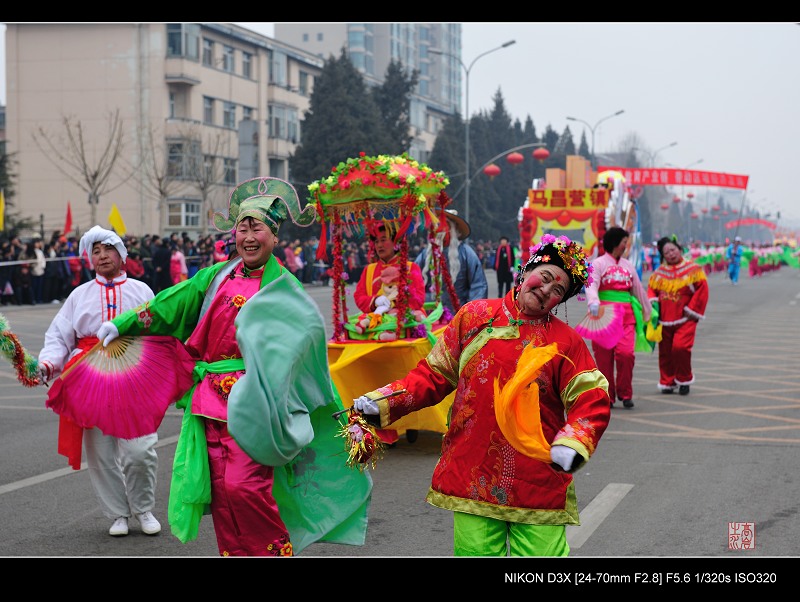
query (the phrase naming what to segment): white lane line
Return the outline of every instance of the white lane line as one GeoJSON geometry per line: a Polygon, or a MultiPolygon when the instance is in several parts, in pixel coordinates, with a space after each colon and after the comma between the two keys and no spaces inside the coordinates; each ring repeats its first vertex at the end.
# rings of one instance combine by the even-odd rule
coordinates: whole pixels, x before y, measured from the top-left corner
{"type": "Polygon", "coordinates": [[[602,522],[634,486],[633,484],[611,483],[600,492],[580,514],[581,526],[567,525],[566,530],[567,540],[570,548],[580,548],[588,539],[602,522]]]}
{"type": "MultiPolygon", "coordinates": [[[[74,470],[70,467],[65,468],[53,471],[4,485],[0,486],[0,495],[42,483],[60,477],[86,470],[87,466],[86,462],[82,462],[80,470],[74,470]]],[[[155,447],[157,448],[177,442],[178,436],[176,435],[159,440],[155,447]]]]}

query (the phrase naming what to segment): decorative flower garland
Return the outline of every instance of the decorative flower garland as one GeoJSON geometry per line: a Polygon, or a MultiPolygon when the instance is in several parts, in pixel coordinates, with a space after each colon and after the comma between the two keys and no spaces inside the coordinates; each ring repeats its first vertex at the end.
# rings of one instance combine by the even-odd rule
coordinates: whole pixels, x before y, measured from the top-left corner
{"type": "Polygon", "coordinates": [[[9,329],[9,325],[7,319],[0,313],[0,348],[5,356],[10,360],[16,371],[18,380],[26,387],[33,387],[41,384],[41,379],[39,375],[39,369],[38,360],[29,354],[21,344],[16,336],[9,329]]]}

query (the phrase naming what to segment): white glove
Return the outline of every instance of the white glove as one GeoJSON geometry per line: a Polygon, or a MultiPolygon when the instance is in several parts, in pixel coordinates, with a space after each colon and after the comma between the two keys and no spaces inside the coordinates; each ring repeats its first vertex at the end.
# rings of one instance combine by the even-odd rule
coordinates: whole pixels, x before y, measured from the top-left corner
{"type": "Polygon", "coordinates": [[[98,339],[103,342],[103,346],[107,347],[110,342],[119,337],[119,332],[116,326],[110,321],[106,321],[101,326],[97,333],[98,339]]]}
{"type": "Polygon", "coordinates": [[[564,472],[569,472],[577,453],[574,449],[561,445],[556,445],[551,447],[550,455],[553,463],[559,465],[564,472]]]}
{"type": "Polygon", "coordinates": [[[355,398],[353,405],[355,409],[364,414],[377,415],[379,414],[379,408],[377,403],[365,395],[363,395],[356,399],[355,398]]]}
{"type": "Polygon", "coordinates": [[[376,298],[375,303],[375,313],[382,314],[389,310],[391,306],[391,302],[385,295],[381,295],[376,298]]]}
{"type": "Polygon", "coordinates": [[[55,370],[53,365],[49,361],[43,360],[45,361],[39,362],[39,376],[42,384],[46,383],[53,378],[55,370]]]}
{"type": "Polygon", "coordinates": [[[599,313],[599,307],[600,307],[599,303],[590,303],[588,307],[589,311],[590,312],[592,316],[597,317],[599,313]]]}

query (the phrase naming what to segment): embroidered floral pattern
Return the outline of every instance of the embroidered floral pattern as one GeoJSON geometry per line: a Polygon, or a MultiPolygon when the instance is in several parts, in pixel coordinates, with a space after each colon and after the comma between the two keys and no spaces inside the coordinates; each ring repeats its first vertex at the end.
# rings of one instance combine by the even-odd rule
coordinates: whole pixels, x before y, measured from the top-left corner
{"type": "Polygon", "coordinates": [[[246,302],[247,298],[240,294],[237,294],[231,298],[229,302],[230,306],[238,310],[240,310],[246,302]]]}
{"type": "Polygon", "coordinates": [[[232,387],[238,379],[238,377],[233,375],[215,375],[210,378],[210,385],[213,390],[219,394],[222,399],[227,400],[232,387]]]}
{"type": "Polygon", "coordinates": [[[137,321],[139,322],[144,330],[148,330],[152,324],[153,320],[153,314],[149,306],[149,301],[136,308],[137,321]]]}
{"type": "Polygon", "coordinates": [[[272,556],[281,556],[286,557],[293,556],[293,548],[289,538],[288,534],[283,534],[277,542],[270,543],[267,547],[268,554],[272,556]]]}

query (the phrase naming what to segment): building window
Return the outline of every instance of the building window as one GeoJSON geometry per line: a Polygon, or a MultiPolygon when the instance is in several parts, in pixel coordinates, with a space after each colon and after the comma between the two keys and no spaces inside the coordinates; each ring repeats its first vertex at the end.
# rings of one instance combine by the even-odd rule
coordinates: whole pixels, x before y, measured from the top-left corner
{"type": "Polygon", "coordinates": [[[167,224],[170,228],[197,227],[200,225],[200,220],[201,202],[192,200],[170,200],[168,203],[168,211],[167,224]]]}
{"type": "Polygon", "coordinates": [[[290,108],[286,110],[287,126],[287,137],[289,141],[295,144],[299,142],[300,136],[300,127],[298,111],[290,108]]]}
{"type": "Polygon", "coordinates": [[[307,33],[303,33],[302,36],[303,42],[308,42],[309,40],[309,34],[307,33]]]}
{"type": "Polygon", "coordinates": [[[285,179],[285,160],[279,159],[269,159],[269,176],[276,178],[285,179]]]}
{"type": "Polygon", "coordinates": [[[274,49],[271,54],[269,65],[269,83],[285,87],[287,84],[287,65],[288,59],[287,55],[274,49]]]}
{"type": "Polygon", "coordinates": [[[223,67],[224,71],[231,73],[235,71],[235,59],[234,48],[227,45],[223,47],[223,67]]]}
{"type": "Polygon", "coordinates": [[[167,56],[172,57],[182,57],[194,60],[199,60],[199,46],[200,28],[199,24],[185,23],[167,23],[167,56]]]}
{"type": "Polygon", "coordinates": [[[300,70],[299,73],[299,91],[301,95],[305,96],[309,96],[309,75],[307,72],[300,70]]]}
{"type": "Polygon", "coordinates": [[[242,108],[243,116],[243,120],[251,120],[253,117],[253,108],[244,106],[242,108]]]}
{"type": "Polygon", "coordinates": [[[214,106],[215,102],[213,98],[208,97],[204,97],[204,123],[210,125],[214,125],[214,106]]]}
{"type": "Polygon", "coordinates": [[[242,74],[245,78],[252,79],[252,54],[243,51],[242,56],[242,74]]]}
{"type": "Polygon", "coordinates": [[[168,176],[177,179],[194,179],[194,176],[197,172],[201,150],[199,141],[189,140],[168,140],[167,143],[168,176]]]}
{"type": "Polygon", "coordinates": [[[169,93],[169,99],[168,114],[170,119],[174,119],[176,115],[175,112],[175,92],[171,91],[169,93]]]}
{"type": "Polygon", "coordinates": [[[223,126],[232,129],[236,129],[236,106],[233,102],[224,101],[223,104],[223,126]]]}
{"type": "Polygon", "coordinates": [[[237,185],[236,160],[232,158],[225,158],[223,161],[223,182],[228,185],[237,185]]]}
{"type": "Polygon", "coordinates": [[[318,42],[322,42],[323,40],[323,36],[322,32],[318,32],[316,37],[318,42]]]}
{"type": "Polygon", "coordinates": [[[214,64],[214,41],[204,38],[203,43],[202,64],[206,66],[212,67],[214,64]]]}
{"type": "Polygon", "coordinates": [[[285,139],[287,138],[287,114],[286,107],[275,105],[269,105],[268,110],[268,135],[270,138],[285,139]]]}

